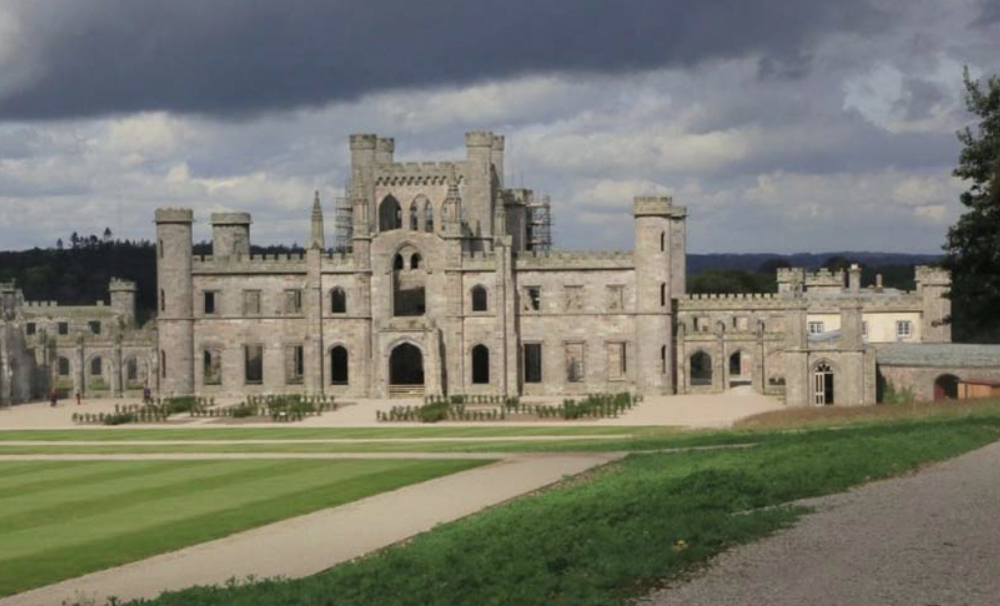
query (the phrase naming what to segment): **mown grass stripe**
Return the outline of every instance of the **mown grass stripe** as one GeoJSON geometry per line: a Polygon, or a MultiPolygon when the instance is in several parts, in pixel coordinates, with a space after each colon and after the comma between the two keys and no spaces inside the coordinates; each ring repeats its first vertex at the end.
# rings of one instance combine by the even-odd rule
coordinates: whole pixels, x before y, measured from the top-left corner
{"type": "Polygon", "coordinates": [[[221,537],[290,517],[301,515],[323,508],[336,506],[368,496],[472,468],[489,462],[478,460],[443,460],[403,461],[395,460],[395,465],[370,474],[278,495],[267,495],[248,506],[244,504],[234,507],[96,539],[69,548],[58,546],[36,554],[0,558],[0,597],[43,585],[221,537]]]}
{"type": "MultiPolygon", "coordinates": [[[[94,484],[181,469],[191,469],[212,464],[212,460],[192,460],[188,461],[177,461],[178,465],[172,465],[163,461],[145,461],[125,462],[108,469],[108,462],[96,461],[62,462],[65,469],[58,473],[54,470],[38,474],[33,481],[11,486],[0,487],[0,515],[4,514],[2,500],[14,497],[19,497],[52,490],[68,489],[79,485],[94,484]]],[[[1,471],[4,463],[0,463],[1,471]]]]}

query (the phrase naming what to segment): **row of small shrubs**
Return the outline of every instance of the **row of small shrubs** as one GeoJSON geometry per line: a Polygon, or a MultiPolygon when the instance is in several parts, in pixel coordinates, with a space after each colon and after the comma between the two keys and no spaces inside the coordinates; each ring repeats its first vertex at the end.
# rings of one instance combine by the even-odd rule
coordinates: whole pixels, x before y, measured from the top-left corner
{"type": "Polygon", "coordinates": [[[202,411],[214,406],[214,398],[204,398],[191,396],[150,399],[148,403],[138,404],[115,404],[114,413],[74,413],[72,419],[74,423],[83,424],[93,424],[116,425],[136,423],[165,422],[171,415],[186,412],[202,411]]]}
{"type": "Polygon", "coordinates": [[[565,399],[558,405],[538,405],[522,403],[518,397],[489,396],[429,396],[421,406],[394,406],[387,412],[377,411],[377,420],[381,422],[418,422],[431,423],[448,420],[453,421],[504,421],[509,415],[534,416],[538,418],[571,420],[585,418],[614,418],[635,406],[641,400],[641,396],[622,392],[615,394],[592,394],[581,400],[565,399]],[[483,404],[496,406],[487,410],[469,410],[466,404],[483,404]]]}
{"type": "Polygon", "coordinates": [[[249,397],[238,405],[224,408],[198,410],[192,411],[192,416],[244,418],[253,417],[269,417],[275,421],[294,421],[301,420],[308,416],[318,415],[324,412],[330,412],[338,410],[338,405],[332,396],[312,396],[296,395],[279,395],[253,396],[249,397]]]}
{"type": "Polygon", "coordinates": [[[164,422],[167,420],[167,416],[158,411],[150,409],[141,408],[134,411],[117,411],[113,413],[73,413],[72,418],[73,423],[82,424],[118,425],[132,423],[145,423],[164,422]]]}

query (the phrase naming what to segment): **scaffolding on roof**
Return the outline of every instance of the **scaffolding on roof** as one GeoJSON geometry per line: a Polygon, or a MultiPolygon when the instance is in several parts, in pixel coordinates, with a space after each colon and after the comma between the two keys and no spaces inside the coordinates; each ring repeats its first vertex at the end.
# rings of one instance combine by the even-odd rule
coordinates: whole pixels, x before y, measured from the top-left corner
{"type": "Polygon", "coordinates": [[[540,252],[549,252],[552,247],[552,216],[550,199],[548,195],[542,195],[537,200],[530,197],[526,206],[527,214],[526,237],[528,250],[540,252]]]}
{"type": "Polygon", "coordinates": [[[335,221],[334,244],[334,251],[342,253],[351,251],[352,247],[353,231],[353,209],[349,198],[345,196],[340,196],[335,199],[335,221]]]}

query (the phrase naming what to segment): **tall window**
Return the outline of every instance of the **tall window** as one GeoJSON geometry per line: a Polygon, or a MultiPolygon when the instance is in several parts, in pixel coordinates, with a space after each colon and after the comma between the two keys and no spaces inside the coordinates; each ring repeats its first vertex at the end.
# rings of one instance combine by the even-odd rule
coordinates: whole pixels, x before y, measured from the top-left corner
{"type": "Polygon", "coordinates": [[[623,380],[626,376],[627,370],[626,343],[607,343],[607,374],[609,380],[623,380]]]}
{"type": "Polygon", "coordinates": [[[410,230],[415,231],[419,231],[419,213],[415,199],[411,204],[409,210],[409,226],[410,230]]]}
{"type": "Polygon", "coordinates": [[[609,311],[619,311],[624,309],[624,286],[620,285],[608,285],[607,287],[608,307],[609,311]]]}
{"type": "Polygon", "coordinates": [[[57,330],[58,334],[63,336],[68,335],[69,331],[69,326],[68,322],[59,322],[57,326],[57,330]]]}
{"type": "Polygon", "coordinates": [[[420,268],[422,263],[422,258],[419,253],[415,253],[411,256],[410,263],[410,268],[414,270],[420,268]]]}
{"type": "Polygon", "coordinates": [[[166,302],[165,299],[165,291],[162,289],[160,289],[160,311],[165,311],[166,302]]]}
{"type": "Polygon", "coordinates": [[[584,305],[583,296],[583,286],[579,285],[575,285],[571,286],[564,286],[564,293],[565,297],[564,306],[566,311],[578,311],[582,310],[584,305]]]}
{"type": "Polygon", "coordinates": [[[302,304],[303,298],[301,289],[290,289],[285,291],[285,313],[293,315],[302,314],[302,304]]]}
{"type": "Polygon", "coordinates": [[[542,344],[538,343],[525,343],[523,347],[524,356],[524,383],[542,383],[542,344]]]}
{"type": "Polygon", "coordinates": [[[484,344],[474,346],[471,353],[472,357],[472,384],[488,384],[490,381],[490,358],[488,349],[484,344]]]}
{"type": "Polygon", "coordinates": [[[138,380],[138,364],[136,358],[129,358],[126,362],[126,381],[130,382],[134,382],[138,380]]]}
{"type": "Polygon", "coordinates": [[[347,349],[342,346],[335,346],[331,351],[331,371],[330,376],[332,385],[347,385],[349,382],[349,355],[347,349]]]}
{"type": "Polygon", "coordinates": [[[402,228],[402,212],[399,202],[392,196],[387,196],[381,203],[379,207],[379,230],[383,232],[402,228]]]}
{"type": "Polygon", "coordinates": [[[585,363],[585,348],[583,343],[566,343],[565,348],[566,381],[572,383],[584,382],[586,372],[585,363]]]}
{"type": "Polygon", "coordinates": [[[98,356],[91,359],[90,366],[90,374],[93,376],[102,376],[102,358],[98,356]]]}
{"type": "Polygon", "coordinates": [[[36,324],[33,322],[28,322],[25,329],[28,336],[34,335],[36,332],[36,324]]]}
{"type": "Polygon", "coordinates": [[[660,237],[660,251],[663,252],[665,251],[665,238],[666,240],[665,232],[661,232],[660,237]]]}
{"type": "Polygon", "coordinates": [[[426,200],[424,207],[424,221],[425,231],[432,233],[434,232],[434,211],[432,202],[430,200],[426,200]]]}
{"type": "Polygon", "coordinates": [[[346,313],[346,295],[344,290],[339,287],[334,287],[331,292],[331,313],[338,314],[346,313]]]}
{"type": "Polygon", "coordinates": [[[263,380],[263,345],[244,345],[245,365],[245,382],[248,384],[261,384],[263,380]]]}
{"type": "Polygon", "coordinates": [[[299,384],[303,383],[304,377],[304,347],[301,345],[290,345],[285,348],[285,358],[286,380],[286,384],[299,384]]]}
{"type": "Polygon", "coordinates": [[[167,377],[167,361],[165,351],[161,350],[160,353],[160,371],[162,379],[167,377]]]}
{"type": "Polygon", "coordinates": [[[471,304],[473,312],[483,312],[488,310],[488,304],[487,292],[484,286],[478,285],[472,288],[471,293],[471,304]]]}
{"type": "Polygon", "coordinates": [[[58,357],[58,372],[59,376],[65,377],[70,375],[70,362],[68,358],[64,357],[58,357]]]}
{"type": "Polygon", "coordinates": [[[523,307],[525,311],[540,311],[541,286],[527,286],[525,289],[524,303],[523,307]]]}
{"type": "Polygon", "coordinates": [[[203,307],[205,315],[214,315],[216,312],[216,293],[213,291],[205,291],[203,294],[203,307]]]}
{"type": "Polygon", "coordinates": [[[663,345],[660,352],[661,362],[661,374],[666,375],[668,371],[667,366],[667,346],[663,345]]]}
{"type": "Polygon", "coordinates": [[[666,298],[666,284],[661,282],[660,291],[660,295],[661,307],[665,307],[667,303],[666,298]]]}
{"type": "Polygon", "coordinates": [[[206,385],[214,385],[221,384],[222,378],[221,357],[219,352],[208,349],[203,351],[203,383],[206,385]]]}

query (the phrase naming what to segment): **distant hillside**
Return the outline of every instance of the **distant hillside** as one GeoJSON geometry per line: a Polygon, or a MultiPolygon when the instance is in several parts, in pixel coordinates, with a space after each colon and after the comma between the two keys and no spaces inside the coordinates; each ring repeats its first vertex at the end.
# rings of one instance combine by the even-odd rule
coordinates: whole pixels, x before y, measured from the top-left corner
{"type": "Polygon", "coordinates": [[[730,254],[687,254],[687,270],[689,275],[697,275],[707,271],[718,270],[739,270],[753,272],[758,271],[765,262],[778,260],[787,262],[792,267],[803,267],[814,270],[822,267],[827,260],[837,256],[858,262],[864,266],[910,266],[935,262],[940,259],[941,255],[865,252],[846,252],[812,253],[798,253],[785,255],[768,253],[730,254]]]}

